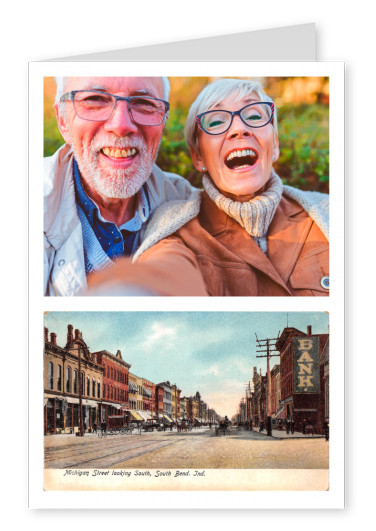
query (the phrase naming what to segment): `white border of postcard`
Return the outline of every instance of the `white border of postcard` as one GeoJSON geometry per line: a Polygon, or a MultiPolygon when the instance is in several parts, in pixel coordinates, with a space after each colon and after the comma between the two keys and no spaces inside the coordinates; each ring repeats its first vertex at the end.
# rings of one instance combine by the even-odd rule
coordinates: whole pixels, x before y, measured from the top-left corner
{"type": "Polygon", "coordinates": [[[206,508],[342,508],[344,504],[344,64],[336,62],[281,62],[277,63],[243,62],[167,62],[161,63],[151,62],[40,62],[29,65],[29,507],[34,508],[206,508]],[[100,75],[135,76],[251,76],[330,76],[330,257],[331,297],[283,298],[237,298],[227,297],[219,298],[143,297],[128,299],[121,297],[87,297],[65,298],[43,297],[43,237],[43,78],[47,76],[96,76],[100,75]],[[331,344],[330,349],[331,379],[330,384],[331,436],[330,469],[330,489],[323,492],[226,491],[220,492],[169,492],[167,497],[164,492],[105,491],[95,492],[44,492],[43,487],[43,344],[43,312],[48,311],[76,311],[130,311],[285,311],[327,311],[330,315],[331,344]]]}

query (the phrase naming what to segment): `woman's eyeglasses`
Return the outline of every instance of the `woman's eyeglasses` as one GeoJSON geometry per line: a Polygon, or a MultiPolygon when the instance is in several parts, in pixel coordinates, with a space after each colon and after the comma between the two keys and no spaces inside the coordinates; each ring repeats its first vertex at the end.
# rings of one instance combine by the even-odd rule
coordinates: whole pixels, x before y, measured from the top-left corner
{"type": "Polygon", "coordinates": [[[150,126],[158,126],[163,122],[170,107],[169,102],[159,99],[150,97],[138,96],[123,97],[100,91],[94,90],[79,90],[66,93],[61,97],[60,101],[72,100],[73,104],[77,116],[85,120],[97,122],[103,122],[108,120],[111,116],[118,102],[118,101],[127,101],[129,114],[134,122],[139,125],[150,126]]]}
{"type": "Polygon", "coordinates": [[[222,134],[229,130],[232,124],[234,116],[239,116],[243,123],[247,126],[253,128],[259,128],[267,125],[273,120],[275,105],[270,102],[258,102],[247,105],[238,111],[216,110],[211,110],[197,115],[196,122],[202,131],[211,135],[217,135],[222,134]]]}

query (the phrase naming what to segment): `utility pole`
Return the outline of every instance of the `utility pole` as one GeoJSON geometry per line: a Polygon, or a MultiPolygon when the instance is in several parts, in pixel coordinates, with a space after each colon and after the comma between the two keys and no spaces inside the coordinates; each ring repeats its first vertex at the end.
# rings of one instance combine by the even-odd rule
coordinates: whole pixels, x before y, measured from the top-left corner
{"type": "Polygon", "coordinates": [[[79,382],[79,436],[83,436],[84,434],[83,429],[82,408],[82,384],[81,363],[81,350],[82,346],[78,345],[78,362],[79,382]]]}
{"type": "Polygon", "coordinates": [[[278,352],[275,347],[276,343],[279,338],[258,339],[257,335],[255,332],[257,344],[256,346],[257,350],[257,353],[265,353],[267,354],[255,356],[258,358],[267,358],[267,435],[270,436],[272,435],[271,420],[271,389],[270,368],[269,359],[272,357],[279,357],[281,354],[270,354],[273,352],[278,352]]]}

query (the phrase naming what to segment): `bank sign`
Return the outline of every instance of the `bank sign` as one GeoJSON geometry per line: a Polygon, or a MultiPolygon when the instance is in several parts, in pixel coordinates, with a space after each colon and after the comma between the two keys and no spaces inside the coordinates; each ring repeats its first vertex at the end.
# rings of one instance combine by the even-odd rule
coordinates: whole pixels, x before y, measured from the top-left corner
{"type": "Polygon", "coordinates": [[[299,338],[295,337],[293,340],[293,366],[294,388],[294,393],[320,393],[320,364],[319,355],[320,351],[319,346],[319,337],[309,337],[299,338]]]}

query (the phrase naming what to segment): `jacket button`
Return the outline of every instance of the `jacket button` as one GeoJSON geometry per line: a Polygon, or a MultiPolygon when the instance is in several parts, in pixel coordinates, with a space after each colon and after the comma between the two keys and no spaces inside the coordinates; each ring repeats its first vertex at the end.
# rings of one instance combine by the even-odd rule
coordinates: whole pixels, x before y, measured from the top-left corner
{"type": "Polygon", "coordinates": [[[58,264],[59,266],[63,266],[65,264],[65,260],[64,259],[60,259],[62,260],[59,260],[58,264]]]}
{"type": "Polygon", "coordinates": [[[323,288],[329,290],[329,276],[325,276],[321,279],[320,283],[323,288]]]}
{"type": "Polygon", "coordinates": [[[121,238],[119,237],[115,237],[113,241],[114,241],[114,244],[117,244],[121,242],[121,238]]]}

